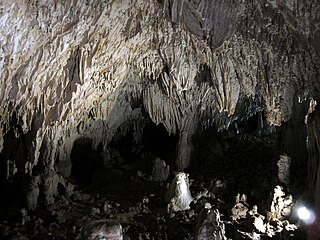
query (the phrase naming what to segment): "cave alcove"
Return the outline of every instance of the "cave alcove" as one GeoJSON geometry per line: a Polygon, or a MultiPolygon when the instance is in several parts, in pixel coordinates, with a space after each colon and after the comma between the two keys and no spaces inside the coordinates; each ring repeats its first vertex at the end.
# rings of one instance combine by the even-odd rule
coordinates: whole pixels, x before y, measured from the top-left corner
{"type": "Polygon", "coordinates": [[[71,177],[75,179],[79,183],[85,184],[87,183],[91,183],[92,178],[96,171],[102,166],[101,149],[100,144],[97,150],[93,149],[92,144],[92,139],[87,137],[82,137],[75,140],[73,146],[70,157],[72,164],[71,177]]]}
{"type": "Polygon", "coordinates": [[[129,165],[136,171],[141,171],[145,173],[150,175],[152,173],[153,161],[154,159],[159,158],[166,161],[166,162],[170,167],[174,167],[176,154],[176,146],[178,141],[178,137],[172,134],[170,135],[162,123],[156,124],[149,120],[147,120],[144,126],[139,126],[143,128],[143,132],[139,139],[135,140],[136,138],[133,134],[137,134],[131,129],[123,136],[116,135],[108,145],[109,150],[110,148],[111,159],[129,165]]]}
{"type": "MultiPolygon", "coordinates": [[[[7,132],[3,140],[3,147],[0,156],[0,186],[4,193],[0,199],[0,203],[10,207],[15,206],[22,206],[26,203],[24,197],[27,191],[27,187],[32,177],[38,173],[41,163],[35,166],[31,174],[26,167],[26,163],[33,160],[32,155],[33,148],[32,143],[32,139],[34,139],[35,133],[34,129],[32,129],[26,133],[23,130],[21,126],[21,119],[14,113],[11,118],[7,132]]],[[[41,151],[41,156],[43,155],[44,151],[41,151]]]]}

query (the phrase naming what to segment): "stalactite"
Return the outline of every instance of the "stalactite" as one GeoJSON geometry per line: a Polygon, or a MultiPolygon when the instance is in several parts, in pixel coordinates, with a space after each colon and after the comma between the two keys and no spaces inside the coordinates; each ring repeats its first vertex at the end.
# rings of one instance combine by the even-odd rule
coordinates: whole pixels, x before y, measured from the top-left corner
{"type": "MultiPolygon", "coordinates": [[[[106,146],[118,131],[124,133],[123,124],[141,117],[140,112],[132,107],[132,98],[138,101],[154,123],[162,123],[170,134],[181,134],[180,147],[185,143],[190,146],[186,148],[188,153],[183,156],[181,147],[177,164],[179,169],[187,168],[191,148],[190,140],[198,121],[208,127],[214,123],[219,130],[226,128],[236,119],[246,118],[255,113],[264,111],[269,124],[278,125],[292,117],[292,98],[295,93],[302,97],[308,93],[312,96],[319,94],[319,49],[315,42],[318,32],[308,25],[315,27],[319,18],[319,4],[313,1],[292,6],[289,1],[281,4],[270,1],[241,1],[229,3],[222,1],[158,1],[107,1],[90,0],[87,5],[82,1],[70,0],[66,1],[56,0],[52,2],[5,0],[0,3],[0,24],[2,31],[0,38],[0,127],[0,150],[2,145],[1,140],[13,127],[9,124],[15,112],[23,135],[31,133],[35,136],[27,166],[33,167],[43,161],[44,166],[54,170],[59,155],[60,167],[68,164],[73,143],[79,136],[92,137],[94,147],[101,142],[106,146]],[[200,83],[196,80],[202,70],[206,66],[207,81],[200,83]],[[305,15],[302,10],[307,3],[309,13],[305,15]],[[291,20],[292,14],[300,19],[296,22],[291,20]]],[[[67,175],[70,170],[61,170],[67,175]]]]}

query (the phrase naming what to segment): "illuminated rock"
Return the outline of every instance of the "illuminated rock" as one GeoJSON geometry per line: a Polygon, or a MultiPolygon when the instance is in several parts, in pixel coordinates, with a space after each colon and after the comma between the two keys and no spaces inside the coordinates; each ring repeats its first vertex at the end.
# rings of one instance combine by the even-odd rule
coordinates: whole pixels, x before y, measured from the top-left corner
{"type": "Polygon", "coordinates": [[[281,183],[283,183],[287,185],[290,183],[290,170],[291,158],[286,155],[280,155],[280,158],[277,163],[278,167],[278,177],[281,183]]]}
{"type": "Polygon", "coordinates": [[[114,220],[107,219],[105,220],[95,220],[89,223],[85,226],[84,227],[82,234],[82,240],[95,240],[100,239],[117,240],[121,240],[123,239],[122,228],[121,224],[118,222],[114,220]]]}
{"type": "Polygon", "coordinates": [[[220,219],[220,214],[218,210],[216,209],[209,209],[206,217],[200,227],[198,231],[196,236],[196,240],[225,240],[227,239],[225,235],[225,228],[224,224],[220,219]]]}
{"type": "Polygon", "coordinates": [[[189,188],[189,183],[188,174],[182,172],[178,172],[170,185],[167,193],[165,198],[168,203],[168,212],[172,211],[174,212],[186,210],[190,209],[189,205],[193,200],[189,188]]]}

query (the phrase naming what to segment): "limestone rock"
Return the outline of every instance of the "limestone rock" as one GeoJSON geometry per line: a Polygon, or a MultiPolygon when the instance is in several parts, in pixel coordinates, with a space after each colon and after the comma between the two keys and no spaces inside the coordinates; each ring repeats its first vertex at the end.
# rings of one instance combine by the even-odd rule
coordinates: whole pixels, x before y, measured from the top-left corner
{"type": "Polygon", "coordinates": [[[38,199],[40,192],[39,185],[41,181],[40,180],[40,176],[37,176],[30,181],[27,194],[26,196],[28,209],[30,210],[34,210],[37,207],[38,199]]]}
{"type": "Polygon", "coordinates": [[[114,220],[109,219],[106,219],[102,220],[96,220],[91,222],[84,226],[84,228],[82,234],[82,240],[95,240],[99,239],[118,240],[122,240],[123,238],[122,227],[120,223],[114,220]]]}
{"type": "Polygon", "coordinates": [[[182,172],[178,172],[170,185],[167,193],[165,199],[169,204],[168,205],[168,212],[172,211],[174,212],[187,210],[190,208],[189,206],[193,199],[190,192],[189,185],[189,181],[188,174],[182,172]]]}
{"type": "Polygon", "coordinates": [[[210,209],[207,216],[204,220],[197,233],[196,238],[198,240],[225,240],[227,239],[225,235],[225,228],[224,224],[220,219],[220,214],[218,210],[216,209],[210,209]]]}
{"type": "Polygon", "coordinates": [[[280,155],[280,158],[277,163],[278,167],[278,177],[281,183],[288,185],[290,182],[290,168],[291,158],[286,155],[280,155]]]}
{"type": "Polygon", "coordinates": [[[254,206],[253,206],[252,210],[248,211],[246,218],[246,225],[250,228],[248,229],[252,229],[257,232],[261,233],[265,233],[266,231],[266,226],[265,221],[264,223],[265,218],[264,216],[258,213],[258,209],[256,205],[254,206]]]}
{"type": "Polygon", "coordinates": [[[292,197],[293,196],[289,195],[286,196],[286,194],[281,186],[276,186],[273,191],[272,196],[270,207],[271,220],[272,219],[282,220],[290,215],[292,206],[293,204],[292,197]]]}
{"type": "Polygon", "coordinates": [[[152,178],[155,181],[161,182],[166,181],[166,180],[168,177],[170,172],[170,168],[169,165],[166,165],[166,162],[163,160],[159,158],[156,158],[153,162],[152,178]]]}
{"type": "Polygon", "coordinates": [[[60,176],[53,170],[49,170],[49,173],[44,177],[43,181],[45,194],[45,198],[46,204],[50,204],[54,203],[54,200],[55,198],[58,194],[58,184],[62,182],[64,186],[64,179],[60,176]]]}
{"type": "Polygon", "coordinates": [[[12,238],[12,240],[28,240],[30,239],[26,237],[21,234],[16,235],[18,236],[12,238]]]}
{"type": "Polygon", "coordinates": [[[247,206],[246,206],[242,203],[236,203],[234,207],[232,208],[231,213],[232,211],[232,216],[230,217],[234,220],[237,220],[242,218],[246,218],[247,213],[248,209],[247,206]]]}
{"type": "Polygon", "coordinates": [[[310,110],[307,118],[308,126],[308,143],[307,141],[309,159],[308,188],[312,192],[314,193],[314,199],[317,207],[320,208],[320,160],[319,162],[320,156],[320,145],[318,139],[319,134],[320,136],[320,108],[316,101],[310,101],[310,110]]]}
{"type": "MultiPolygon", "coordinates": [[[[319,19],[320,5],[318,1],[220,1],[216,0],[182,1],[173,0],[159,1],[138,0],[134,1],[68,0],[39,1],[35,0],[1,0],[0,5],[0,147],[1,153],[13,156],[8,158],[12,163],[7,173],[10,182],[16,172],[32,172],[35,166],[43,166],[48,175],[59,157],[58,169],[66,176],[70,176],[71,168],[70,156],[74,142],[80,137],[91,138],[94,150],[101,142],[104,151],[115,136],[123,136],[131,130],[136,140],[140,138],[145,114],[156,124],[162,123],[169,134],[179,135],[176,166],[180,172],[188,167],[193,148],[192,140],[198,126],[205,127],[216,125],[218,129],[228,128],[233,121],[264,112],[268,124],[279,125],[292,117],[294,93],[298,93],[300,98],[309,95],[318,100],[320,87],[319,76],[319,19]],[[4,143],[11,133],[22,144],[4,143]],[[19,144],[19,149],[23,154],[12,154],[19,144]],[[26,162],[18,158],[25,154],[26,162]]],[[[57,182],[51,176],[45,179],[47,202],[51,204],[57,182]]],[[[311,183],[315,186],[318,170],[310,170],[311,183]]],[[[314,166],[319,166],[318,160],[314,160],[314,166]]],[[[309,189],[320,189],[312,185],[309,189]]]]}
{"type": "Polygon", "coordinates": [[[248,210],[249,210],[249,206],[247,202],[247,196],[244,194],[237,194],[235,201],[236,201],[235,205],[234,206],[231,210],[231,217],[233,220],[237,220],[246,218],[248,210]]]}

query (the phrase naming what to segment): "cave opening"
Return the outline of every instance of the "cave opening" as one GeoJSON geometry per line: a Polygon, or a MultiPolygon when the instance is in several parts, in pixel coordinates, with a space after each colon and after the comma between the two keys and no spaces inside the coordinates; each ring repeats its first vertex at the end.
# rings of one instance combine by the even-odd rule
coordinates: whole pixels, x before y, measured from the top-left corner
{"type": "Polygon", "coordinates": [[[176,156],[176,149],[178,141],[178,136],[172,134],[170,135],[162,123],[156,124],[152,122],[145,126],[143,135],[141,139],[141,143],[142,143],[144,147],[146,152],[150,152],[153,157],[156,158],[158,157],[164,160],[172,167],[174,167],[176,156]]]}
{"type": "Polygon", "coordinates": [[[101,152],[101,146],[96,151],[92,146],[92,139],[87,137],[83,137],[75,140],[73,146],[70,156],[71,162],[72,164],[71,177],[75,179],[78,183],[83,184],[91,183],[93,176],[98,169],[102,166],[102,162],[101,155],[99,151],[101,152]]]}
{"type": "Polygon", "coordinates": [[[143,127],[142,125],[143,131],[142,135],[138,139],[134,136],[135,132],[131,129],[123,136],[114,137],[108,145],[109,150],[111,159],[121,164],[126,164],[132,167],[136,171],[141,171],[146,174],[152,174],[153,160],[159,158],[163,160],[173,168],[176,155],[176,146],[178,141],[178,137],[174,135],[170,135],[162,123],[156,124],[150,120],[148,120],[143,127]]]}
{"type": "MultiPolygon", "coordinates": [[[[152,181],[152,176],[154,169],[156,160],[163,161],[169,168],[174,170],[178,137],[174,135],[170,135],[162,123],[155,124],[149,118],[140,125],[127,123],[119,127],[111,141],[104,147],[101,142],[95,150],[93,147],[93,140],[87,137],[83,137],[76,140],[74,142],[70,157],[72,163],[71,178],[72,182],[76,184],[77,191],[84,192],[94,195],[98,194],[101,196],[120,203],[125,206],[129,206],[132,202],[136,202],[140,200],[141,196],[149,195],[156,190],[159,194],[158,204],[163,205],[164,203],[161,199],[165,194],[166,189],[155,181],[152,181]],[[138,134],[136,128],[140,129],[138,134]]],[[[168,178],[173,177],[168,174],[168,178]]]]}

